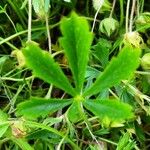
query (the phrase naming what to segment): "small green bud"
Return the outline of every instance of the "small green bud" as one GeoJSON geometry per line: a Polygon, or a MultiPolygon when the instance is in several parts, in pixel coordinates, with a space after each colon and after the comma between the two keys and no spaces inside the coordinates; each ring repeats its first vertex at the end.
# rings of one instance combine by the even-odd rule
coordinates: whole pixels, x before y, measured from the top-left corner
{"type": "Polygon", "coordinates": [[[142,38],[138,32],[129,32],[125,34],[124,37],[124,41],[123,39],[124,43],[125,44],[129,44],[135,47],[140,48],[141,44],[144,43],[142,38]]]}
{"type": "Polygon", "coordinates": [[[101,21],[99,28],[99,31],[103,33],[104,34],[109,37],[116,32],[117,32],[117,30],[119,27],[119,22],[116,20],[112,18],[105,18],[105,19],[101,21]]]}
{"type": "Polygon", "coordinates": [[[33,0],[32,2],[33,8],[36,14],[39,18],[39,19],[44,20],[45,20],[45,16],[46,16],[49,10],[50,6],[50,0],[33,0]]]}
{"type": "Polygon", "coordinates": [[[136,28],[138,30],[141,32],[145,32],[147,28],[142,27],[150,23],[150,13],[149,12],[145,12],[145,13],[140,14],[137,18],[135,22],[136,28]]]}
{"type": "Polygon", "coordinates": [[[146,53],[141,59],[141,65],[144,70],[150,70],[150,53],[146,53]]]}
{"type": "Polygon", "coordinates": [[[106,11],[110,11],[111,7],[111,5],[109,1],[107,0],[93,0],[93,6],[96,11],[98,11],[100,8],[100,12],[106,11]]]}

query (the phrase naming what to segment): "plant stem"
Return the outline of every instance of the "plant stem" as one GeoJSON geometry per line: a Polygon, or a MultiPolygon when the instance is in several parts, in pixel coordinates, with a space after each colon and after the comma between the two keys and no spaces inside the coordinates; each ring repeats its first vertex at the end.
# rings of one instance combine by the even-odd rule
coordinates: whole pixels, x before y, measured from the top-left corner
{"type": "Polygon", "coordinates": [[[120,0],[120,26],[122,26],[124,21],[124,9],[123,0],[120,0]]]}
{"type": "Polygon", "coordinates": [[[139,17],[140,11],[140,5],[139,0],[137,0],[137,6],[136,4],[137,9],[136,13],[137,11],[137,17],[139,17]]]}
{"type": "Polygon", "coordinates": [[[135,9],[136,0],[134,0],[132,1],[132,5],[130,17],[129,31],[130,32],[132,32],[133,20],[134,13],[135,9]]]}
{"type": "Polygon", "coordinates": [[[128,27],[129,23],[128,22],[129,16],[129,12],[130,0],[127,1],[126,12],[126,33],[128,33],[128,27]]]}
{"type": "Polygon", "coordinates": [[[31,42],[31,36],[32,22],[32,0],[28,0],[28,12],[29,10],[28,15],[28,42],[31,42]]]}
{"type": "Polygon", "coordinates": [[[48,12],[45,16],[46,26],[47,31],[48,41],[49,53],[51,54],[52,53],[51,46],[51,39],[49,27],[48,20],[48,12]]]}
{"type": "Polygon", "coordinates": [[[141,0],[141,6],[140,13],[142,13],[144,9],[144,0],[141,0]]]}
{"type": "Polygon", "coordinates": [[[109,18],[112,18],[112,14],[113,14],[116,2],[116,0],[113,0],[113,4],[110,14],[109,18]]]}
{"type": "Polygon", "coordinates": [[[99,7],[95,14],[93,23],[91,32],[95,31],[94,30],[95,25],[97,16],[104,2],[104,0],[99,0],[99,4],[100,2],[99,7]]]}
{"type": "Polygon", "coordinates": [[[119,98],[110,88],[109,91],[115,98],[119,100],[119,98]]]}
{"type": "Polygon", "coordinates": [[[150,75],[150,72],[138,71],[134,72],[137,74],[146,75],[150,75]]]}
{"type": "Polygon", "coordinates": [[[80,113],[81,113],[84,119],[85,124],[90,134],[93,139],[97,144],[100,150],[102,147],[99,142],[98,142],[96,138],[90,129],[90,124],[86,115],[84,111],[83,105],[84,104],[80,103],[80,107],[79,110],[80,108],[80,113]]]}
{"type": "Polygon", "coordinates": [[[117,143],[114,142],[101,137],[98,138],[103,141],[104,141],[113,145],[116,145],[117,147],[117,143]]]}
{"type": "Polygon", "coordinates": [[[1,77],[0,80],[4,81],[2,80],[6,81],[4,80],[11,81],[15,81],[19,82],[22,81],[20,82],[27,80],[33,79],[33,76],[31,76],[26,78],[20,79],[13,78],[7,77],[1,77]]]}
{"type": "Polygon", "coordinates": [[[16,33],[17,33],[17,29],[16,29],[15,25],[12,20],[7,13],[6,11],[5,14],[11,23],[16,33]]]}
{"type": "MultiPolygon", "coordinates": [[[[6,44],[10,46],[13,50],[20,50],[18,48],[9,42],[6,42],[6,44]]],[[[4,41],[4,39],[0,37],[1,42],[3,39],[4,41]]]]}
{"type": "Polygon", "coordinates": [[[24,16],[24,12],[23,14],[21,10],[20,12],[20,9],[16,6],[14,1],[10,0],[7,0],[8,2],[11,6],[19,18],[21,23],[22,23],[22,24],[25,29],[26,25],[26,24],[24,20],[26,19],[25,14],[24,16]]]}

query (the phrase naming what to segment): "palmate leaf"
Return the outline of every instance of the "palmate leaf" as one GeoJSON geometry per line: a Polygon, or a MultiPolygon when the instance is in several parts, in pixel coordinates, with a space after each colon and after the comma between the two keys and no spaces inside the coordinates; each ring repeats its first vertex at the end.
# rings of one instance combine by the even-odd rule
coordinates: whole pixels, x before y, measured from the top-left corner
{"type": "Polygon", "coordinates": [[[33,119],[38,117],[41,116],[45,116],[45,115],[53,113],[58,110],[72,103],[72,100],[65,99],[61,100],[63,99],[58,100],[60,99],[48,99],[33,97],[31,97],[30,100],[20,103],[17,107],[17,113],[15,114],[19,115],[23,115],[24,117],[33,119]]]}
{"type": "Polygon", "coordinates": [[[122,80],[129,79],[129,77],[131,77],[134,72],[139,65],[139,63],[140,49],[127,45],[121,51],[117,57],[118,58],[113,58],[110,63],[106,68],[103,73],[100,74],[97,78],[95,82],[90,88],[85,91],[84,96],[91,95],[95,94],[103,90],[104,89],[109,88],[117,84],[122,80]]]}
{"type": "Polygon", "coordinates": [[[83,85],[85,74],[86,69],[88,60],[89,52],[93,37],[91,32],[89,31],[89,27],[87,21],[83,18],[78,16],[74,13],[72,13],[70,18],[63,18],[61,24],[61,31],[64,37],[60,38],[60,43],[64,49],[65,53],[69,63],[75,82],[76,88],[78,92],[78,94],[81,90],[83,85]]]}
{"type": "Polygon", "coordinates": [[[133,116],[132,108],[131,106],[125,103],[120,102],[117,100],[85,100],[83,104],[85,108],[86,108],[92,112],[93,114],[97,116],[101,119],[107,118],[111,120],[109,121],[114,121],[119,122],[124,121],[124,120],[133,118],[134,114],[133,116]]]}
{"type": "Polygon", "coordinates": [[[69,82],[67,78],[64,74],[59,66],[50,55],[48,52],[44,51],[43,51],[34,43],[29,43],[23,50],[23,54],[24,54],[27,66],[32,70],[33,70],[33,74],[37,77],[38,77],[46,82],[51,83],[56,86],[68,93],[72,95],[73,96],[77,94],[69,82]]]}

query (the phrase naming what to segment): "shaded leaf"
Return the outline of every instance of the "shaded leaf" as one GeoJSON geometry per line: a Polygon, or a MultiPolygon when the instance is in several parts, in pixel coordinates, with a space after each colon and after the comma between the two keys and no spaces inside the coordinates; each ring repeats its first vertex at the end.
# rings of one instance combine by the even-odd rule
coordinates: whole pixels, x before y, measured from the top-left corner
{"type": "Polygon", "coordinates": [[[83,105],[94,114],[100,118],[101,119],[103,119],[108,118],[110,121],[114,121],[119,122],[123,121],[127,119],[130,119],[134,117],[132,110],[132,107],[130,105],[120,102],[117,100],[88,100],[84,101],[83,105]]]}
{"type": "Polygon", "coordinates": [[[69,82],[67,78],[64,74],[59,66],[50,55],[49,53],[41,50],[36,44],[32,43],[29,43],[26,48],[23,49],[23,53],[25,57],[26,63],[29,68],[33,70],[33,73],[35,76],[40,78],[46,82],[51,83],[56,86],[63,90],[72,95],[76,95],[75,91],[69,82]]]}
{"type": "Polygon", "coordinates": [[[8,120],[8,115],[1,110],[0,111],[0,123],[4,122],[8,120]]]}
{"type": "Polygon", "coordinates": [[[112,47],[110,42],[108,40],[101,38],[100,38],[98,42],[94,47],[93,45],[94,53],[99,61],[100,61],[104,69],[106,67],[109,61],[109,51],[111,47],[112,47]]]}
{"type": "Polygon", "coordinates": [[[139,141],[142,143],[146,140],[146,137],[143,129],[136,121],[135,123],[135,127],[134,128],[136,135],[137,136],[139,141]]]}
{"type": "Polygon", "coordinates": [[[70,18],[63,18],[62,22],[61,23],[61,29],[63,36],[64,37],[60,38],[60,43],[64,49],[65,53],[69,63],[75,81],[76,89],[80,92],[82,88],[84,80],[85,74],[86,69],[88,60],[89,52],[92,41],[92,34],[89,30],[89,27],[87,21],[83,18],[78,16],[74,13],[72,13],[70,18]]]}
{"type": "Polygon", "coordinates": [[[3,75],[10,71],[14,69],[14,64],[12,60],[11,59],[10,60],[8,56],[4,56],[0,58],[0,74],[3,75]]]}
{"type": "Polygon", "coordinates": [[[82,120],[83,118],[83,114],[82,116],[81,109],[80,102],[76,101],[74,101],[70,107],[67,114],[68,117],[71,122],[75,123],[82,120]]]}
{"type": "Polygon", "coordinates": [[[109,88],[117,84],[122,80],[129,79],[133,74],[136,69],[139,65],[140,48],[135,48],[131,46],[127,45],[121,51],[117,57],[118,58],[113,58],[109,65],[106,68],[103,73],[100,73],[100,74],[93,85],[86,91],[85,90],[84,96],[91,95],[95,94],[103,90],[104,89],[109,88]]]}
{"type": "Polygon", "coordinates": [[[86,72],[85,78],[89,79],[89,78],[93,79],[97,77],[98,76],[100,72],[96,69],[93,67],[88,66],[86,72]]]}
{"type": "Polygon", "coordinates": [[[50,113],[50,114],[53,113],[58,110],[72,103],[72,100],[52,99],[47,99],[41,98],[31,97],[31,99],[25,102],[20,103],[17,108],[17,115],[22,115],[27,118],[32,118],[30,119],[36,118],[40,116],[44,116],[50,113]]]}
{"type": "Polygon", "coordinates": [[[54,142],[56,139],[59,143],[61,137],[58,135],[52,132],[47,132],[47,130],[37,130],[31,133],[27,136],[27,139],[31,140],[36,139],[34,140],[39,139],[46,140],[47,138],[51,138],[52,141],[52,138],[54,142]]]}
{"type": "Polygon", "coordinates": [[[93,80],[99,75],[99,71],[93,67],[89,67],[89,65],[86,70],[86,72],[85,77],[87,82],[85,88],[84,86],[84,90],[88,89],[93,83],[93,80]]]}
{"type": "Polygon", "coordinates": [[[133,149],[135,145],[134,141],[130,140],[130,135],[128,132],[126,133],[121,137],[117,146],[117,149],[115,150],[132,150],[133,149]]]}

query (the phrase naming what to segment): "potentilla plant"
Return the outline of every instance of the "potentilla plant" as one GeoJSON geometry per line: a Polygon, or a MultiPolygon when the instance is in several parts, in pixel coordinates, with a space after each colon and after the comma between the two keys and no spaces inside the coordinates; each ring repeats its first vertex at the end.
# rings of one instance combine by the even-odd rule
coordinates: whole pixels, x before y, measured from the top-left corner
{"type": "MultiPolygon", "coordinates": [[[[39,97],[32,97],[28,100],[19,104],[16,112],[17,116],[23,116],[26,120],[30,119],[35,119],[39,117],[44,117],[57,111],[67,106],[67,111],[66,109],[65,116],[73,123],[80,121],[85,121],[87,126],[87,110],[97,117],[100,118],[99,119],[105,127],[111,126],[115,123],[124,123],[124,122],[134,118],[134,113],[131,105],[124,103],[117,99],[92,99],[92,97],[102,91],[102,90],[110,88],[118,84],[123,80],[127,80],[133,77],[133,74],[139,65],[140,48],[133,45],[129,43],[125,43],[123,47],[120,51],[117,57],[112,58],[112,59],[103,72],[99,74],[94,83],[88,88],[84,88],[85,79],[85,75],[88,63],[90,49],[93,39],[93,35],[90,31],[88,23],[84,18],[79,16],[73,12],[69,18],[64,17],[61,22],[60,27],[62,33],[62,37],[59,40],[69,64],[70,69],[72,73],[74,83],[71,83],[59,65],[54,59],[51,54],[47,52],[42,50],[37,44],[33,42],[29,42],[25,48],[23,48],[23,53],[26,62],[26,66],[33,71],[33,75],[38,78],[42,79],[42,80],[59,88],[72,97],[68,99],[54,98],[47,99],[39,97]]],[[[72,142],[68,140],[73,147],[77,149],[81,149],[79,147],[75,146],[72,142]]],[[[51,132],[61,135],[57,132],[51,128],[51,132]]],[[[35,124],[33,124],[37,127],[42,127],[35,124]]],[[[44,129],[48,129],[45,126],[44,129]]]]}

